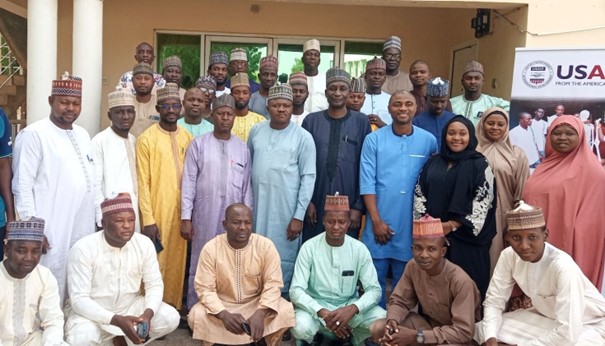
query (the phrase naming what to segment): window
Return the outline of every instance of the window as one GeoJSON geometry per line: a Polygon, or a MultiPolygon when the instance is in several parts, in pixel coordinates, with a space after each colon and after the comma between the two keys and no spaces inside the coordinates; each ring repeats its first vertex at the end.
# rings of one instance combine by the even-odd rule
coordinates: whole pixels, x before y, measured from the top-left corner
{"type": "Polygon", "coordinates": [[[261,58],[268,55],[270,43],[270,40],[262,38],[223,36],[206,36],[207,57],[208,59],[211,53],[221,51],[225,52],[229,58],[230,54],[230,51],[235,48],[243,48],[247,50],[248,66],[248,75],[250,80],[258,81],[259,65],[261,58]]]}
{"type": "Polygon", "coordinates": [[[366,62],[372,59],[376,56],[382,56],[382,52],[383,42],[365,42],[345,41],[344,62],[343,68],[353,77],[359,78],[365,71],[366,62]]]}
{"type": "Polygon", "coordinates": [[[158,33],[157,38],[156,71],[162,72],[162,61],[167,57],[175,55],[180,57],[183,66],[182,71],[183,76],[181,86],[187,89],[195,85],[196,80],[200,75],[201,38],[201,35],[168,34],[158,33]]]}

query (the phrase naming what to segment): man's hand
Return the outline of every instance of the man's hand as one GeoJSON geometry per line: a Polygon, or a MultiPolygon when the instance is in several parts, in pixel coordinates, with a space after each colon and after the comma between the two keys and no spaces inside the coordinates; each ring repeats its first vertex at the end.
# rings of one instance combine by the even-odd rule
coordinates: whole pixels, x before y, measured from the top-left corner
{"type": "Polygon", "coordinates": [[[247,320],[250,326],[251,332],[251,337],[253,342],[257,342],[263,338],[264,330],[264,321],[266,317],[270,310],[264,309],[259,309],[247,320]]]}
{"type": "Polygon", "coordinates": [[[110,324],[118,327],[124,332],[125,336],[129,339],[135,344],[141,344],[145,341],[139,337],[136,331],[136,327],[142,320],[142,318],[134,316],[128,316],[114,315],[111,320],[110,324]]]}
{"type": "Polygon", "coordinates": [[[144,337],[143,339],[146,339],[148,336],[151,329],[151,322],[150,322],[154,315],[154,314],[153,310],[149,309],[149,308],[145,310],[143,314],[139,316],[139,320],[140,319],[147,324],[148,328],[147,329],[147,333],[144,337]]]}
{"type": "Polygon", "coordinates": [[[416,340],[416,330],[411,329],[399,326],[394,333],[390,336],[387,332],[385,335],[380,341],[382,345],[388,346],[403,345],[410,345],[415,344],[416,340]]]}
{"type": "Polygon", "coordinates": [[[496,339],[496,338],[491,337],[493,338],[489,338],[484,344],[486,346],[499,346],[499,344],[496,339]]]}
{"type": "Polygon", "coordinates": [[[381,220],[377,222],[373,222],[373,230],[376,242],[380,244],[385,244],[389,242],[395,233],[388,225],[381,220]]]}
{"type": "Polygon", "coordinates": [[[153,225],[144,226],[142,233],[146,236],[148,237],[155,243],[157,239],[160,239],[159,230],[157,226],[157,224],[151,224],[153,225]]]}
{"type": "Polygon", "coordinates": [[[193,240],[193,235],[194,233],[191,220],[181,220],[181,227],[180,231],[181,237],[185,239],[190,241],[193,240]]]}
{"type": "Polygon", "coordinates": [[[342,339],[347,338],[351,335],[351,329],[347,324],[353,317],[359,311],[356,305],[352,304],[323,314],[323,319],[325,322],[327,328],[335,333],[338,337],[342,339]]]}
{"type": "Polygon", "coordinates": [[[302,231],[303,225],[302,221],[301,221],[297,219],[293,218],[290,222],[287,229],[287,240],[292,241],[296,240],[302,231]]]}
{"type": "Polygon", "coordinates": [[[244,331],[241,324],[245,321],[244,317],[240,314],[232,314],[225,310],[224,310],[216,315],[223,323],[226,329],[231,333],[239,335],[244,334],[244,331]]]}
{"type": "Polygon", "coordinates": [[[349,229],[354,231],[359,230],[361,221],[361,211],[355,209],[351,209],[350,212],[350,224],[349,229]]]}
{"type": "Polygon", "coordinates": [[[371,114],[368,116],[371,124],[375,125],[379,128],[386,126],[386,125],[378,115],[374,114],[371,114]]]}
{"type": "Polygon", "coordinates": [[[307,209],[306,214],[306,218],[305,218],[308,225],[315,226],[317,222],[317,214],[315,206],[312,202],[310,202],[307,209]]]}

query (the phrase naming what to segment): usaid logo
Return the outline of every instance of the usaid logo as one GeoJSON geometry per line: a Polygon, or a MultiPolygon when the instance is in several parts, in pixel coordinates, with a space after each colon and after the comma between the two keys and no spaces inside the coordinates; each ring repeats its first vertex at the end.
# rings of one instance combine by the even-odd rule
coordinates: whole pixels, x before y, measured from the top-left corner
{"type": "Polygon", "coordinates": [[[522,79],[526,85],[532,88],[541,88],[545,86],[550,83],[554,75],[551,65],[544,61],[539,60],[532,62],[525,67],[522,74],[522,79]]]}

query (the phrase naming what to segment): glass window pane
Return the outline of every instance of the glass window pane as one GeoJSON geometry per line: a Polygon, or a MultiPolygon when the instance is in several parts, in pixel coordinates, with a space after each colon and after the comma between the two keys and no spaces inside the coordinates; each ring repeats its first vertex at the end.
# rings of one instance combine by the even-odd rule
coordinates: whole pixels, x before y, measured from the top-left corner
{"type": "MultiPolygon", "coordinates": [[[[277,56],[279,64],[278,69],[279,81],[283,83],[287,82],[288,77],[291,73],[303,71],[305,69],[301,59],[302,58],[303,46],[302,44],[280,44],[278,46],[278,56],[277,56]]],[[[321,61],[319,67],[319,73],[326,73],[328,69],[334,66],[335,55],[335,47],[322,45],[320,57],[321,61]]]]}
{"type": "Polygon", "coordinates": [[[157,33],[158,51],[158,55],[156,58],[156,64],[158,73],[162,72],[162,61],[167,57],[174,55],[179,56],[183,65],[182,71],[183,75],[181,86],[187,89],[194,86],[196,81],[200,74],[201,36],[197,35],[165,34],[157,33]]]}
{"type": "Polygon", "coordinates": [[[219,51],[222,51],[226,53],[229,58],[230,52],[233,48],[245,48],[247,52],[248,64],[248,74],[250,79],[258,82],[259,64],[261,58],[267,55],[268,49],[267,44],[261,43],[239,42],[229,42],[211,41],[211,53],[219,51]]]}
{"type": "Polygon", "coordinates": [[[352,77],[360,77],[365,71],[365,66],[367,61],[372,59],[376,56],[382,56],[382,50],[383,42],[365,42],[345,41],[344,65],[344,69],[351,74],[352,77]]]}

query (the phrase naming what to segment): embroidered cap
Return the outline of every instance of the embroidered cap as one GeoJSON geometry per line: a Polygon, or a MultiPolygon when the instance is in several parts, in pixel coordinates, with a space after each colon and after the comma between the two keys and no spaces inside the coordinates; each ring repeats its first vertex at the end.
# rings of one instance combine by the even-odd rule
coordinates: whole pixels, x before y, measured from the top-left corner
{"type": "Polygon", "coordinates": [[[291,101],[293,100],[292,89],[290,85],[288,84],[283,84],[279,85],[276,85],[270,88],[268,94],[267,101],[275,99],[286,99],[291,101]]]}
{"type": "Polygon", "coordinates": [[[135,76],[139,74],[147,74],[153,76],[154,72],[152,66],[146,63],[142,62],[141,63],[137,63],[133,68],[133,76],[135,76]]]}
{"type": "Polygon", "coordinates": [[[211,53],[209,60],[209,67],[210,67],[216,64],[223,64],[228,65],[228,59],[227,54],[221,51],[217,52],[211,53]]]}
{"type": "Polygon", "coordinates": [[[379,57],[375,57],[371,60],[367,61],[366,66],[366,71],[372,70],[375,69],[385,70],[386,72],[386,61],[379,57]]]}
{"type": "Polygon", "coordinates": [[[303,44],[303,53],[309,50],[314,50],[321,51],[320,48],[321,47],[320,42],[316,39],[312,39],[307,41],[303,44]]]}
{"type": "Polygon", "coordinates": [[[324,211],[350,211],[349,204],[349,197],[341,195],[337,191],[335,195],[327,195],[325,203],[324,211]]]}
{"type": "Polygon", "coordinates": [[[179,88],[177,84],[173,83],[166,83],[164,87],[157,90],[157,103],[159,104],[160,102],[165,101],[169,99],[175,99],[180,100],[179,88]]]}
{"type": "Polygon", "coordinates": [[[278,68],[278,62],[277,58],[272,55],[268,55],[268,56],[263,57],[260,61],[259,69],[262,70],[265,68],[270,67],[278,68]]]}
{"type": "Polygon", "coordinates": [[[413,221],[413,239],[441,238],[445,237],[441,221],[439,218],[433,218],[427,214],[419,219],[413,221]]]}
{"type": "Polygon", "coordinates": [[[463,73],[463,77],[466,73],[473,72],[480,72],[483,76],[484,74],[484,72],[483,65],[479,62],[475,60],[471,60],[466,64],[463,73]]]}
{"type": "Polygon", "coordinates": [[[288,84],[293,85],[303,85],[307,86],[308,85],[307,76],[303,73],[305,72],[298,72],[290,74],[288,84]]]}
{"type": "Polygon", "coordinates": [[[65,71],[65,72],[60,79],[52,81],[52,85],[51,96],[67,96],[82,97],[82,79],[74,76],[70,76],[69,72],[65,71]]]}
{"type": "Polygon", "coordinates": [[[101,203],[101,208],[103,219],[110,215],[122,212],[130,212],[134,213],[134,209],[132,201],[129,193],[124,192],[119,194],[113,198],[109,198],[105,200],[101,203]]]}
{"type": "Polygon", "coordinates": [[[116,107],[123,106],[135,106],[135,97],[130,90],[120,88],[116,88],[116,90],[108,94],[108,101],[109,109],[116,107]]]}
{"type": "Polygon", "coordinates": [[[181,60],[178,56],[174,55],[176,56],[171,56],[163,60],[163,64],[162,65],[164,70],[169,67],[177,67],[181,69],[182,69],[182,64],[181,60]]]}
{"type": "Polygon", "coordinates": [[[245,49],[243,48],[235,48],[231,50],[230,55],[230,61],[247,61],[247,53],[245,49]]]}
{"type": "Polygon", "coordinates": [[[365,80],[362,78],[353,78],[351,81],[351,88],[350,92],[353,93],[363,93],[365,94],[366,89],[365,80]]]}
{"type": "Polygon", "coordinates": [[[231,77],[231,89],[232,89],[239,86],[243,86],[250,87],[248,75],[247,73],[237,73],[231,77]]]}
{"type": "Polygon", "coordinates": [[[386,50],[390,48],[394,48],[400,51],[402,46],[401,39],[397,36],[391,36],[384,42],[382,51],[384,52],[386,50]]]}
{"type": "Polygon", "coordinates": [[[214,77],[210,75],[205,75],[207,76],[201,76],[196,82],[196,87],[209,89],[216,90],[216,81],[214,77]]]}
{"type": "Polygon", "coordinates": [[[546,224],[543,212],[541,208],[537,207],[524,203],[524,201],[520,201],[518,206],[514,209],[507,212],[506,215],[508,223],[508,230],[525,230],[537,228],[544,227],[546,224]]]}
{"type": "Polygon", "coordinates": [[[45,221],[41,218],[32,217],[28,220],[12,221],[7,224],[7,228],[6,241],[10,241],[14,240],[19,241],[32,241],[43,242],[44,236],[45,221]]]}
{"type": "Polygon", "coordinates": [[[337,67],[334,67],[329,69],[326,73],[326,85],[328,85],[332,83],[332,82],[341,81],[345,82],[350,85],[350,74],[346,71],[337,67]]]}
{"type": "Polygon", "coordinates": [[[435,77],[437,78],[430,79],[427,85],[427,96],[434,97],[441,97],[449,95],[449,81],[441,79],[440,77],[435,77]]]}
{"type": "Polygon", "coordinates": [[[219,97],[215,98],[212,102],[212,110],[214,111],[219,109],[220,108],[224,107],[228,107],[234,110],[235,110],[235,101],[233,97],[229,94],[224,94],[219,97]]]}

